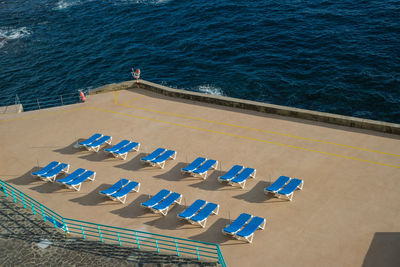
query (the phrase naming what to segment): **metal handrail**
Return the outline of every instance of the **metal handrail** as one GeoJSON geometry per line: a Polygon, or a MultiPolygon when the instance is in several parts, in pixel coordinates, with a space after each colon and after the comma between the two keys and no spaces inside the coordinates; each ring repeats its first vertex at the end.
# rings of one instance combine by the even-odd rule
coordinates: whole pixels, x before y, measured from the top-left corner
{"type": "Polygon", "coordinates": [[[1,189],[6,197],[12,197],[15,203],[21,203],[25,209],[30,209],[34,215],[40,215],[44,221],[51,223],[57,229],[61,230],[67,235],[72,234],[80,236],[84,239],[94,239],[103,242],[107,241],[122,246],[133,246],[140,250],[144,247],[155,250],[159,253],[162,251],[167,252],[172,252],[179,257],[183,255],[188,255],[188,257],[193,257],[199,260],[206,260],[217,261],[221,266],[226,267],[224,258],[218,244],[211,243],[164,235],[106,225],[83,221],[64,217],[45,206],[6,182],[0,180],[1,189]]]}

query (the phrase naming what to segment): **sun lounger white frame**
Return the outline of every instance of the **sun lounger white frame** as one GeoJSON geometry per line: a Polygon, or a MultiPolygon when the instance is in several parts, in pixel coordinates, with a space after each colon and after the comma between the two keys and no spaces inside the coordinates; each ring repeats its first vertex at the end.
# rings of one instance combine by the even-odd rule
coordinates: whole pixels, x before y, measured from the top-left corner
{"type": "MultiPolygon", "coordinates": [[[[54,183],[57,176],[62,173],[68,173],[70,168],[70,164],[66,164],[68,165],[62,170],[56,174],[50,177],[37,176],[42,180],[45,181],[49,181],[54,183]]],[[[59,165],[55,167],[56,169],[59,165]]],[[[51,171],[50,169],[49,173],[51,171]]],[[[62,164],[64,163],[59,163],[62,164]]]]}
{"type": "MultiPolygon", "coordinates": [[[[80,183],[76,185],[72,185],[65,183],[63,183],[65,186],[71,189],[73,189],[77,191],[80,191],[81,187],[81,186],[84,181],[80,182],[80,183]]],[[[94,181],[96,176],[96,172],[92,172],[94,173],[85,180],[85,181],[88,180],[94,181]],[[90,177],[94,176],[93,177],[93,178],[90,177]]],[[[76,179],[77,179],[80,177],[78,176],[76,179]]],[[[72,180],[71,182],[73,182],[72,180]]]]}
{"type": "MultiPolygon", "coordinates": [[[[155,167],[153,166],[158,166],[162,169],[164,168],[167,160],[170,159],[175,160],[177,155],[177,153],[178,152],[174,151],[174,154],[173,154],[168,158],[161,162],[155,162],[151,161],[147,162],[152,166],[155,167]]],[[[169,150],[166,151],[162,154],[158,157],[161,157],[164,153],[168,151],[169,150]]],[[[153,160],[157,160],[158,156],[156,159],[153,160]]]]}
{"type": "MultiPolygon", "coordinates": [[[[92,151],[97,152],[99,151],[101,146],[105,144],[111,145],[112,141],[112,136],[108,136],[111,138],[110,139],[96,146],[91,146],[91,144],[88,145],[84,145],[85,148],[89,151],[94,150],[92,151]]],[[[98,140],[104,137],[106,135],[104,135],[97,140],[92,143],[99,141],[98,140]]]]}
{"type": "MultiPolygon", "coordinates": [[[[248,242],[248,243],[252,243],[252,240],[253,242],[255,232],[259,229],[264,230],[266,225],[266,220],[267,219],[263,218],[264,220],[262,225],[261,225],[254,231],[248,236],[239,236],[236,234],[232,236],[238,240],[244,240],[248,242]]],[[[237,232],[239,232],[245,228],[247,224],[248,224],[253,220],[255,216],[253,216],[251,220],[239,231],[237,232]]]]}
{"type": "MultiPolygon", "coordinates": [[[[234,185],[238,185],[243,189],[245,186],[247,179],[250,178],[255,179],[256,175],[256,169],[254,169],[254,172],[247,178],[243,181],[239,183],[232,181],[233,180],[237,177],[233,178],[233,179],[228,181],[228,185],[229,184],[233,186],[234,185]]],[[[237,174],[240,175],[240,174],[241,173],[237,174]]]]}
{"type": "MultiPolygon", "coordinates": [[[[206,180],[208,173],[208,171],[212,169],[216,169],[218,166],[218,162],[219,161],[215,160],[216,161],[214,165],[216,166],[213,166],[207,170],[201,173],[195,173],[194,171],[190,173],[191,176],[196,177],[198,175],[202,178],[204,179],[202,180],[206,180]]],[[[201,167],[200,165],[199,169],[201,167]]],[[[206,159],[209,160],[211,159],[206,159]]]]}
{"type": "MultiPolygon", "coordinates": [[[[130,151],[123,153],[118,153],[118,151],[114,152],[113,151],[112,155],[117,158],[119,157],[123,159],[124,160],[128,159],[127,158],[127,156],[130,151]]],[[[134,150],[136,152],[138,152],[140,148],[140,143],[136,142],[139,144],[136,147],[131,150],[131,151],[134,150]]],[[[122,148],[121,149],[122,151],[122,148]]]]}
{"type": "MultiPolygon", "coordinates": [[[[301,180],[301,182],[298,187],[291,192],[292,193],[287,194],[283,194],[279,193],[281,191],[276,192],[275,195],[276,196],[279,198],[282,196],[284,196],[290,201],[292,201],[294,196],[294,193],[297,189],[302,190],[304,185],[304,180],[299,179],[297,180],[301,180]]],[[[283,188],[279,189],[281,190],[285,188],[284,186],[283,188]]],[[[285,187],[287,185],[286,183],[285,187]]]]}
{"type": "Polygon", "coordinates": [[[175,192],[171,192],[167,197],[162,200],[152,207],[149,207],[149,209],[155,213],[160,213],[164,216],[166,216],[170,208],[171,208],[176,204],[180,205],[182,200],[183,196],[182,194],[176,193],[180,195],[179,198],[172,203],[170,205],[163,209],[155,209],[154,207],[160,204],[164,201],[172,194],[175,192]]]}

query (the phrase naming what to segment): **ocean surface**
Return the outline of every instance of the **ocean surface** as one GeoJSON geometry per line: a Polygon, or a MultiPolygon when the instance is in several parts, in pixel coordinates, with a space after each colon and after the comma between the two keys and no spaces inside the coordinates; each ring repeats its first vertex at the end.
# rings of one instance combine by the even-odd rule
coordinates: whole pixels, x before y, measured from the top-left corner
{"type": "Polygon", "coordinates": [[[389,0],[383,1],[324,1],[318,0],[298,1],[240,0],[236,1],[220,0],[207,1],[179,0],[0,0],[0,104],[6,98],[34,99],[41,96],[66,94],[103,85],[132,79],[130,72],[132,67],[141,69],[143,79],[177,88],[289,106],[391,122],[400,123],[400,1],[389,0]]]}

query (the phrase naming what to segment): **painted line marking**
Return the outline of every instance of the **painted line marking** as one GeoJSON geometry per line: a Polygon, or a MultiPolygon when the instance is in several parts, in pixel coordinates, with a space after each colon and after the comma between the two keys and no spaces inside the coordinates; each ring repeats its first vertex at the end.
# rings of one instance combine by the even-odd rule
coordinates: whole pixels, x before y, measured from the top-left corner
{"type": "Polygon", "coordinates": [[[198,130],[203,131],[215,133],[239,138],[244,139],[251,140],[271,144],[283,146],[296,149],[328,155],[342,158],[354,160],[367,163],[400,169],[400,166],[393,165],[369,160],[361,159],[353,157],[322,151],[296,146],[281,143],[255,138],[240,135],[219,131],[192,126],[179,123],[176,123],[157,119],[134,115],[108,110],[103,109],[95,107],[87,107],[90,109],[119,115],[131,117],[135,118],[167,124],[198,130]]]}
{"type": "Polygon", "coordinates": [[[238,128],[255,131],[279,135],[291,138],[300,139],[310,141],[344,147],[369,152],[383,154],[393,156],[400,157],[400,154],[391,153],[375,150],[364,148],[348,145],[327,141],[298,136],[289,134],[272,131],[268,130],[264,130],[255,128],[227,123],[210,120],[196,117],[166,112],[153,109],[134,106],[129,105],[125,104],[118,104],[121,106],[157,113],[165,115],[191,119],[205,122],[238,128]]]}

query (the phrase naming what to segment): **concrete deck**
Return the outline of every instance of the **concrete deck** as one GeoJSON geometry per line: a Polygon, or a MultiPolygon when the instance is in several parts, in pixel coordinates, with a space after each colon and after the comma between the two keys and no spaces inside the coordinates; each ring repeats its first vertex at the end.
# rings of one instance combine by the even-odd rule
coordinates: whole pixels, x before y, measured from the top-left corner
{"type": "Polygon", "coordinates": [[[228,266],[263,266],[270,264],[281,266],[399,266],[400,233],[400,141],[398,136],[259,113],[166,97],[140,89],[92,95],[85,103],[25,113],[0,115],[0,177],[64,216],[93,222],[216,243],[220,244],[228,266]],[[73,170],[80,167],[97,171],[96,181],[84,183],[80,192],[69,190],[56,183],[47,183],[31,177],[30,173],[53,160],[70,163],[73,170]],[[114,143],[130,138],[141,143],[141,151],[132,152],[125,161],[106,156],[101,149],[99,153],[76,149],[72,146],[79,140],[89,137],[96,132],[111,135],[114,143]],[[226,237],[220,230],[243,212],[267,218],[267,229],[257,231],[253,243],[249,244],[226,237]],[[220,204],[220,213],[210,217],[205,229],[179,221],[176,215],[198,198],[220,204]],[[184,197],[183,206],[176,206],[164,217],[145,211],[139,204],[163,188],[181,193],[184,197]],[[305,180],[304,189],[295,193],[293,202],[264,195],[263,189],[282,174],[305,180]],[[141,192],[129,194],[126,204],[108,201],[97,193],[121,178],[128,178],[141,182],[141,192]],[[222,185],[215,179],[235,164],[257,168],[257,177],[247,183],[245,189],[222,185]],[[181,175],[180,170],[198,156],[219,160],[221,166],[205,180],[181,175]],[[143,166],[139,159],[159,146],[177,150],[177,159],[167,162],[165,169],[143,166]]]}

